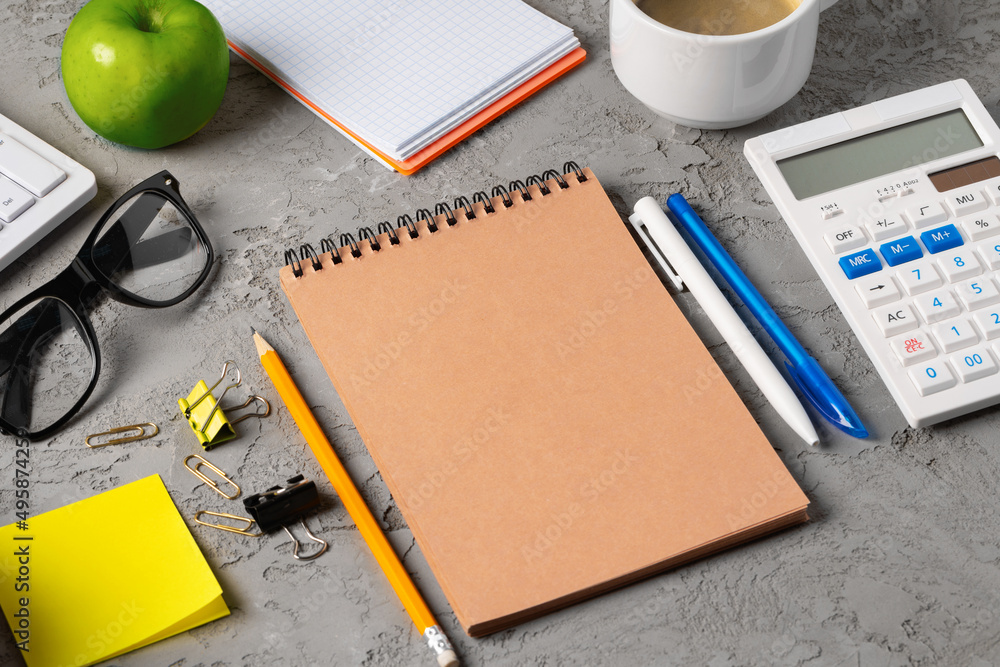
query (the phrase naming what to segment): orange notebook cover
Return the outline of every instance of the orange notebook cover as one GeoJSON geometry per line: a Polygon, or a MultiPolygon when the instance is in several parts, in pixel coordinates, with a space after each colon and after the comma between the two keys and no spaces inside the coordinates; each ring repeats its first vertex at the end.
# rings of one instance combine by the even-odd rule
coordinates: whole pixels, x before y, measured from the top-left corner
{"type": "Polygon", "coordinates": [[[544,179],[547,195],[535,183],[520,191],[473,205],[473,219],[463,209],[414,224],[415,239],[405,228],[317,256],[310,254],[280,271],[281,285],[462,626],[473,636],[490,633],[806,519],[807,500],[712,357],[651,268],[591,170],[544,179]]]}
{"type": "Polygon", "coordinates": [[[325,121],[372,155],[393,169],[404,175],[412,174],[490,122],[583,62],[586,56],[584,49],[577,48],[453,129],[412,156],[404,160],[396,160],[365,141],[315,103],[230,41],[229,47],[266,76],[305,105],[325,121]]]}

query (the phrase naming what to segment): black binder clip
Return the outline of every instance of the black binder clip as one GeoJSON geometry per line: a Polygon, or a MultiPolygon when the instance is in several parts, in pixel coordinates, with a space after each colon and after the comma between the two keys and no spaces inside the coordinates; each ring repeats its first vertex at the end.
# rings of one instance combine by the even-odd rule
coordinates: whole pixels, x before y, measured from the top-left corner
{"type": "Polygon", "coordinates": [[[312,560],[326,551],[328,543],[312,534],[304,522],[304,515],[318,507],[320,502],[315,482],[305,479],[301,474],[287,480],[286,486],[274,486],[263,493],[255,494],[244,499],[244,507],[263,532],[272,532],[282,527],[294,543],[293,557],[298,560],[312,560]],[[318,552],[304,557],[299,554],[301,545],[287,525],[297,519],[310,540],[322,545],[318,552]]]}

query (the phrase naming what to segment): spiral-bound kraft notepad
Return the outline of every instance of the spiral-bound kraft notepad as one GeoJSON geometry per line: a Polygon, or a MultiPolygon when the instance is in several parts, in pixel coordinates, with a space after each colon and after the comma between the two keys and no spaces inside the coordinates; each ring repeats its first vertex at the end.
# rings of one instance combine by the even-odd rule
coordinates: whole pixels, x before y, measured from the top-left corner
{"type": "Polygon", "coordinates": [[[650,267],[591,170],[545,179],[546,194],[536,185],[496,197],[489,212],[482,201],[433,218],[431,231],[426,220],[316,256],[309,251],[281,271],[281,285],[461,624],[473,637],[491,632],[806,519],[807,500],[719,368],[650,267]]]}

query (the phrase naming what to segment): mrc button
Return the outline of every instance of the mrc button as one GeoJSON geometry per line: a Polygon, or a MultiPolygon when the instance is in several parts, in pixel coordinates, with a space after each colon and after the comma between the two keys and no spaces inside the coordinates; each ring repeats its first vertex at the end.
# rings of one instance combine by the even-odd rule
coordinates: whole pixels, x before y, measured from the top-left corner
{"type": "Polygon", "coordinates": [[[846,276],[851,280],[882,270],[881,262],[878,257],[872,249],[866,249],[864,251],[845,256],[839,259],[839,263],[846,276]]]}
{"type": "Polygon", "coordinates": [[[934,254],[963,245],[964,243],[960,233],[953,223],[941,227],[926,231],[920,234],[920,238],[926,247],[929,253],[934,254]]]}

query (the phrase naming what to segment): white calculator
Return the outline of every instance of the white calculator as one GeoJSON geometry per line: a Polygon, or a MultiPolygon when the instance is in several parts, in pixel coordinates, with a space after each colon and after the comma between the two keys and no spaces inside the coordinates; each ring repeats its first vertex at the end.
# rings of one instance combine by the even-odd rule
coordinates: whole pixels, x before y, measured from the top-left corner
{"type": "Polygon", "coordinates": [[[926,426],[1000,402],[1000,129],[966,81],[955,80],[800,124],[746,141],[744,152],[764,186],[853,329],[911,426],[926,426]]]}

